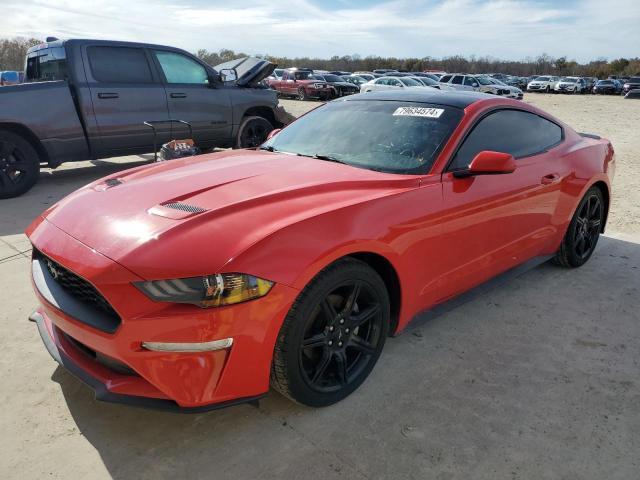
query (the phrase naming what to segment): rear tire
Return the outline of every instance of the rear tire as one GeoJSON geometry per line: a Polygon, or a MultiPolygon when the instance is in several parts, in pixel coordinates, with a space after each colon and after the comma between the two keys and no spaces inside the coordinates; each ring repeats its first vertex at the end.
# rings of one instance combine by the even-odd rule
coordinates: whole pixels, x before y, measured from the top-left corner
{"type": "Polygon", "coordinates": [[[266,140],[268,135],[274,128],[272,124],[265,118],[258,116],[249,116],[244,118],[239,128],[236,143],[236,148],[254,148],[259,146],[266,140]]]}
{"type": "Polygon", "coordinates": [[[390,319],[390,307],[389,296],[384,283],[375,270],[359,260],[344,258],[324,269],[304,288],[291,308],[279,332],[275,347],[271,375],[271,386],[295,402],[314,407],[328,406],[341,400],[350,394],[364,382],[378,360],[388,334],[390,319]]]}
{"type": "Polygon", "coordinates": [[[303,87],[300,87],[298,90],[297,100],[305,101],[309,99],[309,98],[306,91],[303,87]]]}
{"type": "Polygon", "coordinates": [[[598,187],[591,187],[579,203],[558,251],[554,259],[554,263],[567,268],[574,268],[582,266],[588,261],[596,247],[602,228],[605,216],[605,205],[602,193],[598,187]]]}
{"type": "Polygon", "coordinates": [[[26,140],[21,136],[9,131],[0,131],[0,199],[17,197],[31,189],[39,179],[40,165],[40,158],[35,148],[26,140]]]}

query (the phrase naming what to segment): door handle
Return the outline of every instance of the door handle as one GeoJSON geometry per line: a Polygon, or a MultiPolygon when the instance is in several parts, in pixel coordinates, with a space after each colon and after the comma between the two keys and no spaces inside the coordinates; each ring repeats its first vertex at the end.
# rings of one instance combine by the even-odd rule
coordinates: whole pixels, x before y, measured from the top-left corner
{"type": "Polygon", "coordinates": [[[541,182],[542,184],[547,185],[555,183],[559,181],[560,179],[560,175],[553,173],[555,174],[549,174],[542,177],[541,182]]]}
{"type": "Polygon", "coordinates": [[[172,98],[186,98],[187,96],[187,94],[185,93],[171,93],[170,96],[172,98]]]}
{"type": "Polygon", "coordinates": [[[119,94],[117,93],[109,93],[103,92],[105,93],[98,93],[98,98],[103,99],[110,99],[119,98],[119,94]]]}

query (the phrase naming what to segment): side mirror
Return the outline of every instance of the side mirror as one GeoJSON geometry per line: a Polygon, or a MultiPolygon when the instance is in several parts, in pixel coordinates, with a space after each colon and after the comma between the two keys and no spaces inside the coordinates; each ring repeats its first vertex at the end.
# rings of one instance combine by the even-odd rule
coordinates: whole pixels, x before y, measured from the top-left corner
{"type": "Polygon", "coordinates": [[[477,88],[479,85],[478,83],[474,82],[472,85],[472,86],[477,88]]]}
{"type": "Polygon", "coordinates": [[[506,174],[514,172],[516,168],[516,163],[512,155],[507,153],[492,151],[480,151],[475,157],[467,169],[454,172],[454,176],[458,178],[481,175],[491,175],[506,174]]]}
{"type": "Polygon", "coordinates": [[[233,81],[237,80],[237,75],[234,69],[223,69],[220,71],[220,75],[223,82],[226,82],[233,81]]]}
{"type": "Polygon", "coordinates": [[[267,136],[266,140],[268,140],[272,138],[276,135],[282,130],[281,128],[277,128],[277,129],[272,130],[267,136]]]}

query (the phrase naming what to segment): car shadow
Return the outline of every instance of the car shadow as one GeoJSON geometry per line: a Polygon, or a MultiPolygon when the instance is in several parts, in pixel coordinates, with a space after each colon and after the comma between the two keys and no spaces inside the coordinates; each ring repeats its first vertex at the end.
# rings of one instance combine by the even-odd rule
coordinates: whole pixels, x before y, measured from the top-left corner
{"type": "Polygon", "coordinates": [[[391,478],[420,477],[420,473],[442,474],[473,471],[486,473],[488,478],[505,478],[517,465],[523,475],[544,456],[546,470],[576,478],[585,470],[596,474],[614,458],[623,472],[620,459],[632,458],[633,428],[624,426],[640,413],[636,399],[640,393],[637,375],[638,351],[629,345],[640,338],[637,314],[640,309],[640,243],[604,236],[592,259],[580,269],[570,270],[545,263],[458,305],[455,309],[427,315],[398,337],[388,339],[383,355],[368,380],[353,395],[333,406],[316,410],[298,405],[273,392],[257,406],[242,405],[203,414],[176,414],[96,402],[91,391],[59,367],[51,378],[60,385],[67,407],[82,435],[94,446],[112,478],[329,478],[348,477],[391,478]],[[615,437],[582,436],[582,432],[591,431],[612,411],[618,420],[615,437]],[[582,438],[567,451],[567,438],[582,438]],[[566,458],[578,455],[580,467],[575,467],[566,458]]]}

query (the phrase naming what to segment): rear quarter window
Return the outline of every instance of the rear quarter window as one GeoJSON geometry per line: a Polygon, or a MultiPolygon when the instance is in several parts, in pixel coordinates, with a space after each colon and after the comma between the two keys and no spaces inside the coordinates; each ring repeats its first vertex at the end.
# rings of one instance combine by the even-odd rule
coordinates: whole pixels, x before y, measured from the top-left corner
{"type": "Polygon", "coordinates": [[[519,110],[498,110],[481,119],[465,139],[455,155],[449,170],[457,170],[467,168],[473,159],[479,152],[487,150],[509,153],[516,159],[526,157],[540,153],[560,143],[563,138],[563,132],[560,126],[536,114],[519,110]]]}

